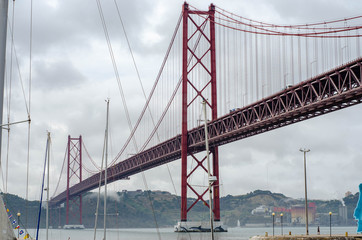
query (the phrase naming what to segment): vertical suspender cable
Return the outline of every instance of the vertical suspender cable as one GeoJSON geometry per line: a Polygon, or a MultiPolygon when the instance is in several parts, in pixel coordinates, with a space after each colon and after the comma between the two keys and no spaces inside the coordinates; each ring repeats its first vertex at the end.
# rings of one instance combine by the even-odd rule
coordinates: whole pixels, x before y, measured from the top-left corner
{"type": "Polygon", "coordinates": [[[293,42],[294,38],[293,36],[290,36],[290,60],[291,76],[291,82],[292,80],[291,84],[293,85],[295,84],[295,80],[296,76],[295,78],[294,67],[294,46],[293,42]]]}
{"type": "Polygon", "coordinates": [[[259,83],[258,74],[259,70],[258,57],[258,35],[256,32],[255,37],[255,78],[256,86],[255,84],[256,96],[256,101],[260,100],[259,99],[259,83]]]}
{"type": "Polygon", "coordinates": [[[244,105],[245,107],[248,103],[246,95],[247,95],[248,89],[248,82],[247,77],[248,79],[247,70],[247,66],[248,68],[247,63],[247,33],[248,32],[244,31],[244,75],[245,87],[244,92],[245,98],[244,105]]]}
{"type": "MultiPolygon", "coordinates": [[[[249,99],[252,102],[254,99],[254,72],[253,65],[254,67],[253,60],[253,48],[252,39],[253,35],[251,34],[249,34],[250,52],[249,50],[250,62],[250,91],[251,95],[249,99]]],[[[249,30],[252,31],[252,29],[250,26],[249,30]]]]}
{"type": "MultiPolygon", "coordinates": [[[[356,37],[356,41],[357,55],[358,53],[357,57],[360,57],[361,56],[360,43],[360,38],[358,37],[356,37]]],[[[359,31],[360,30],[356,29],[356,35],[359,35],[359,31]]]]}
{"type": "Polygon", "coordinates": [[[301,48],[301,38],[298,34],[298,62],[299,78],[299,82],[303,81],[302,80],[302,65],[301,61],[302,63],[301,48]]]}
{"type": "Polygon", "coordinates": [[[309,52],[308,45],[308,39],[306,36],[305,41],[305,46],[306,50],[305,48],[306,54],[305,52],[306,58],[306,64],[305,62],[306,66],[306,78],[309,78],[309,57],[308,50],[309,52]]]}

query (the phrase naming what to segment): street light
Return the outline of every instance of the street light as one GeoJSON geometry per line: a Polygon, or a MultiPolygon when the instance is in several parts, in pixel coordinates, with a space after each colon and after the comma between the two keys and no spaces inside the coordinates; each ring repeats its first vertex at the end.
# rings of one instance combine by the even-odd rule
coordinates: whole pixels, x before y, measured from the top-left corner
{"type": "MultiPolygon", "coordinates": [[[[20,226],[20,218],[21,214],[19,211],[17,214],[18,222],[19,227],[20,226]]],[[[19,238],[19,228],[18,229],[18,240],[19,238]]]]}
{"type": "Polygon", "coordinates": [[[275,220],[274,222],[275,214],[273,211],[272,216],[272,221],[273,233],[273,237],[274,235],[274,226],[275,220]]]}
{"type": "Polygon", "coordinates": [[[331,222],[332,212],[329,212],[330,220],[330,237],[331,235],[331,222]]]}
{"type": "Polygon", "coordinates": [[[283,213],[280,214],[281,222],[281,235],[283,235],[283,213]]]}
{"type": "Polygon", "coordinates": [[[310,149],[302,149],[301,147],[300,151],[304,153],[304,174],[305,190],[305,214],[306,230],[306,235],[309,235],[308,224],[308,212],[307,195],[307,187],[306,170],[306,153],[310,151],[310,149]]]}

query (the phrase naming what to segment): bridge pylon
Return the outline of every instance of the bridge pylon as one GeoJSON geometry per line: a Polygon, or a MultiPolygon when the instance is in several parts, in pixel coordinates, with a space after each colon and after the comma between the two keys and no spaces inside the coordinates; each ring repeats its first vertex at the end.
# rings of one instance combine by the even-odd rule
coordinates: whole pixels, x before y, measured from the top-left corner
{"type": "MultiPolygon", "coordinates": [[[[202,100],[206,100],[206,105],[211,111],[211,120],[217,119],[217,96],[216,73],[215,24],[214,20],[215,12],[215,6],[211,4],[208,11],[196,11],[189,9],[189,5],[185,2],[183,6],[183,17],[182,78],[182,121],[181,144],[181,222],[187,222],[187,214],[196,203],[200,201],[210,208],[209,204],[203,197],[208,196],[207,189],[201,193],[197,192],[194,187],[188,184],[188,180],[197,168],[202,169],[206,172],[208,171],[203,165],[205,158],[199,159],[188,146],[188,111],[192,104],[200,104],[202,100]],[[197,195],[197,200],[189,206],[187,206],[187,190],[189,189],[197,195]],[[188,156],[197,162],[197,166],[188,173],[187,170],[187,164],[188,156]],[[194,75],[199,76],[197,79],[194,75]],[[199,20],[195,20],[198,16],[199,20]]],[[[212,169],[209,173],[217,179],[213,184],[213,211],[214,221],[220,221],[219,181],[219,172],[218,147],[210,147],[210,151],[212,158],[212,169]]]]}
{"type": "Polygon", "coordinates": [[[82,198],[81,194],[77,196],[70,198],[70,192],[69,190],[71,186],[70,185],[71,180],[75,182],[74,184],[82,181],[82,136],[79,136],[79,138],[72,138],[69,134],[68,138],[67,155],[67,178],[66,201],[66,225],[70,224],[69,223],[69,215],[76,217],[79,213],[79,224],[82,224],[82,198]],[[71,203],[72,207],[69,207],[71,203]]]}

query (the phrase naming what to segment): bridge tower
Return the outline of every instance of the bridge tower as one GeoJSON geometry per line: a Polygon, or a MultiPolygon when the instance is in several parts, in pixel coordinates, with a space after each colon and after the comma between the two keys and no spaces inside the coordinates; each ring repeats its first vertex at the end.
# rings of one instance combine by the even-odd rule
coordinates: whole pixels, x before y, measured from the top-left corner
{"type": "Polygon", "coordinates": [[[75,179],[74,180],[73,184],[77,183],[82,181],[82,136],[79,136],[79,138],[72,138],[69,134],[68,139],[68,143],[67,150],[68,148],[67,157],[67,178],[66,201],[66,224],[69,225],[69,216],[70,214],[75,217],[79,214],[79,224],[82,224],[82,197],[81,195],[71,198],[70,197],[70,193],[69,189],[71,180],[75,179]],[[70,204],[75,207],[70,208],[70,204]]]}
{"type": "MultiPolygon", "coordinates": [[[[215,26],[214,18],[215,12],[215,6],[211,4],[208,11],[194,11],[189,9],[189,5],[185,2],[183,6],[183,39],[182,78],[182,121],[181,144],[181,222],[187,222],[187,213],[198,201],[202,201],[206,206],[210,207],[208,203],[202,198],[208,194],[207,190],[200,194],[187,182],[196,168],[202,168],[207,172],[206,168],[201,166],[206,158],[198,159],[188,147],[188,109],[190,109],[192,103],[196,104],[200,104],[201,100],[206,100],[206,105],[211,111],[211,116],[212,120],[217,119],[217,97],[216,72],[215,26]],[[198,199],[190,206],[187,206],[187,190],[189,189],[195,193],[198,199]],[[197,162],[197,166],[187,174],[187,159],[189,154],[197,162]],[[200,81],[192,76],[197,74],[198,68],[203,72],[203,77],[205,80],[200,87],[200,81]],[[197,49],[200,42],[204,46],[200,53],[197,49]],[[200,15],[201,22],[194,20],[200,15]]],[[[212,158],[212,165],[211,176],[215,176],[217,180],[213,184],[214,189],[213,194],[213,209],[214,221],[220,221],[219,181],[218,147],[210,147],[210,151],[212,158]]]]}

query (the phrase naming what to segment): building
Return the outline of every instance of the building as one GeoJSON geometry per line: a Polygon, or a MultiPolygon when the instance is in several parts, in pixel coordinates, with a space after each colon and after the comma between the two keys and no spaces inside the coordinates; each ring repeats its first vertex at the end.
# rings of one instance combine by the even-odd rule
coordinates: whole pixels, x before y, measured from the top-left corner
{"type": "Polygon", "coordinates": [[[269,212],[269,208],[263,205],[260,206],[252,210],[251,213],[253,215],[265,215],[269,212]]]}
{"type": "MultiPolygon", "coordinates": [[[[291,222],[294,224],[304,224],[306,223],[305,218],[305,205],[295,205],[291,207],[291,222]]],[[[312,202],[311,201],[308,205],[308,223],[313,223],[315,222],[316,214],[316,204],[312,202]]]]}
{"type": "Polygon", "coordinates": [[[339,206],[339,215],[341,220],[341,224],[346,225],[347,225],[348,216],[347,213],[348,213],[347,210],[347,206],[339,206]]]}

